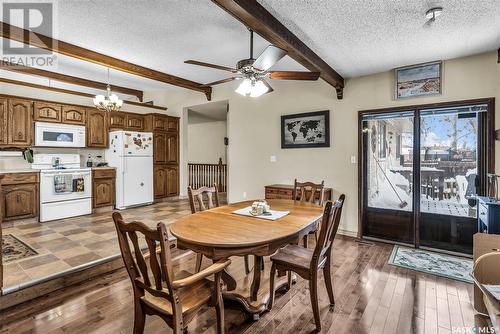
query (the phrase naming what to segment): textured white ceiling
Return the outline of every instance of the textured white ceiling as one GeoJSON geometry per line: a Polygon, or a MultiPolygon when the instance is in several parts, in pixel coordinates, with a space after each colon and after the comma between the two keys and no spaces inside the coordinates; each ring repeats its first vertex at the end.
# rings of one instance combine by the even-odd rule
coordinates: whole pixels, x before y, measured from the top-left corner
{"type": "MultiPolygon", "coordinates": [[[[336,70],[347,78],[386,70],[399,66],[439,59],[448,59],[495,49],[500,46],[500,0],[451,0],[429,1],[405,0],[258,0],[336,70]],[[433,5],[443,5],[444,13],[432,27],[424,28],[424,12],[433,5]]],[[[238,60],[248,57],[248,32],[244,26],[209,0],[57,0],[57,33],[59,39],[134,63],[202,83],[206,83],[228,77],[231,73],[182,63],[187,59],[194,59],[233,67],[238,60]]],[[[106,81],[106,68],[64,56],[59,56],[57,71],[94,80],[106,81]]],[[[111,70],[111,83],[145,90],[166,89],[169,85],[111,70]]],[[[305,70],[302,66],[286,56],[274,69],[293,70],[305,70]]],[[[270,43],[255,35],[255,56],[270,43]]]]}
{"type": "Polygon", "coordinates": [[[500,0],[305,0],[259,0],[260,3],[330,65],[345,77],[354,77],[388,70],[396,67],[435,60],[455,58],[497,49],[500,45],[500,0]],[[433,6],[443,6],[443,14],[430,26],[425,25],[425,12],[433,6]]]}

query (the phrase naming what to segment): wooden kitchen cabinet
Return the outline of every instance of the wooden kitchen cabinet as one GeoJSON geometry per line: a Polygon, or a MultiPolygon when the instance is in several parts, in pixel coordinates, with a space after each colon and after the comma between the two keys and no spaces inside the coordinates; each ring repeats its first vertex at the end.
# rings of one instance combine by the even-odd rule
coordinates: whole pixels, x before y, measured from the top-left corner
{"type": "Polygon", "coordinates": [[[167,183],[167,196],[175,196],[179,194],[179,178],[178,167],[176,166],[168,166],[166,167],[166,171],[167,177],[166,175],[167,183]]]}
{"type": "Polygon", "coordinates": [[[92,171],[93,178],[92,193],[92,198],[93,208],[108,207],[114,207],[115,203],[115,187],[116,171],[111,168],[105,168],[101,169],[97,168],[92,171]]]}
{"type": "Polygon", "coordinates": [[[154,166],[153,170],[154,172],[153,177],[154,175],[154,198],[157,199],[167,197],[167,175],[166,166],[160,165],[158,166],[154,166]]]}
{"type": "Polygon", "coordinates": [[[60,104],[46,102],[42,102],[36,101],[34,104],[34,120],[42,122],[53,122],[60,123],[62,118],[62,105],[60,104]]]}
{"type": "Polygon", "coordinates": [[[167,130],[169,131],[173,131],[178,132],[179,126],[179,119],[174,117],[168,117],[167,130]]]}
{"type": "Polygon", "coordinates": [[[172,164],[177,164],[178,162],[178,134],[176,133],[172,133],[168,132],[166,136],[167,148],[167,163],[172,164]]]}
{"type": "Polygon", "coordinates": [[[103,148],[107,147],[108,132],[107,121],[107,116],[105,112],[100,111],[96,109],[87,109],[87,129],[86,133],[87,139],[87,147],[103,148]]]}
{"type": "Polygon", "coordinates": [[[15,147],[27,147],[32,145],[33,141],[33,125],[32,114],[33,116],[32,102],[27,100],[17,99],[9,99],[8,102],[7,129],[7,145],[15,147]]]}
{"type": "Polygon", "coordinates": [[[6,145],[7,143],[7,128],[8,104],[7,99],[3,98],[0,98],[0,145],[6,145]]]}
{"type": "Polygon", "coordinates": [[[179,195],[179,128],[179,120],[175,117],[155,113],[153,114],[148,114],[144,116],[144,130],[153,132],[154,181],[154,197],[156,201],[169,197],[179,195]]]}
{"type": "Polygon", "coordinates": [[[167,136],[165,133],[161,132],[156,132],[156,130],[153,134],[153,158],[154,164],[165,164],[167,161],[167,136]]]}
{"type": "Polygon", "coordinates": [[[62,105],[62,123],[68,124],[81,125],[85,125],[86,123],[86,112],[85,108],[77,106],[66,105],[62,105]]]}
{"type": "Polygon", "coordinates": [[[32,218],[38,216],[39,199],[38,182],[38,173],[13,173],[11,174],[4,174],[4,178],[2,182],[2,206],[3,220],[6,221],[18,219],[32,218]]]}
{"type": "Polygon", "coordinates": [[[129,113],[125,113],[126,115],[126,130],[135,131],[143,131],[144,129],[144,116],[139,114],[129,113]]]}
{"type": "Polygon", "coordinates": [[[126,116],[124,112],[118,112],[111,112],[109,116],[109,126],[110,130],[116,130],[123,129],[125,128],[126,120],[126,116]]]}

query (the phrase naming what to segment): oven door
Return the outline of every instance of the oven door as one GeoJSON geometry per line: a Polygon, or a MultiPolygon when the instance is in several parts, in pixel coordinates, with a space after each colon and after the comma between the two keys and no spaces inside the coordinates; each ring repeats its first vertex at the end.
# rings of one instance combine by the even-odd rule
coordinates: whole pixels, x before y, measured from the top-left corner
{"type": "Polygon", "coordinates": [[[35,146],[52,147],[85,147],[85,127],[83,126],[36,122],[35,129],[35,146]]]}
{"type": "Polygon", "coordinates": [[[40,188],[40,203],[46,203],[57,202],[80,199],[90,198],[92,190],[91,187],[91,171],[45,171],[41,173],[40,188]]]}

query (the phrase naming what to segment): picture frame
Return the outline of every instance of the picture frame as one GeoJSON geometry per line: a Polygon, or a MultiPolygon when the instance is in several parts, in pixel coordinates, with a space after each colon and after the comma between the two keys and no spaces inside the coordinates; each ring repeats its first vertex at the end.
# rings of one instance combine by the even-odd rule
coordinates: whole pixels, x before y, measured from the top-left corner
{"type": "Polygon", "coordinates": [[[439,95],[442,94],[442,85],[443,61],[434,61],[430,62],[397,68],[394,70],[395,90],[395,99],[403,99],[415,97],[439,95]]]}
{"type": "Polygon", "coordinates": [[[330,129],[329,110],[320,111],[283,115],[281,117],[281,149],[298,148],[307,148],[330,147],[330,129]]]}

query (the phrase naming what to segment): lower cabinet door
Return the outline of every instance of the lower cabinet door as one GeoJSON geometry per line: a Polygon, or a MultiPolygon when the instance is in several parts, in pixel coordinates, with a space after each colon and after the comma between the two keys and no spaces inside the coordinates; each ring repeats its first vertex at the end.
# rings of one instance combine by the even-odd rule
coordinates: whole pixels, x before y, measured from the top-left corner
{"type": "Polygon", "coordinates": [[[113,179],[98,179],[94,180],[93,189],[93,207],[95,208],[105,206],[113,206],[115,203],[115,191],[114,187],[115,183],[113,179]]]}
{"type": "Polygon", "coordinates": [[[3,191],[3,216],[4,220],[27,218],[38,216],[38,186],[35,184],[27,184],[25,185],[7,185],[2,187],[3,191]]]}
{"type": "Polygon", "coordinates": [[[179,182],[178,167],[176,166],[168,166],[167,169],[167,196],[175,196],[179,194],[179,182]]]}
{"type": "Polygon", "coordinates": [[[167,175],[165,166],[155,166],[154,169],[154,198],[156,199],[163,198],[167,196],[167,175]]]}

